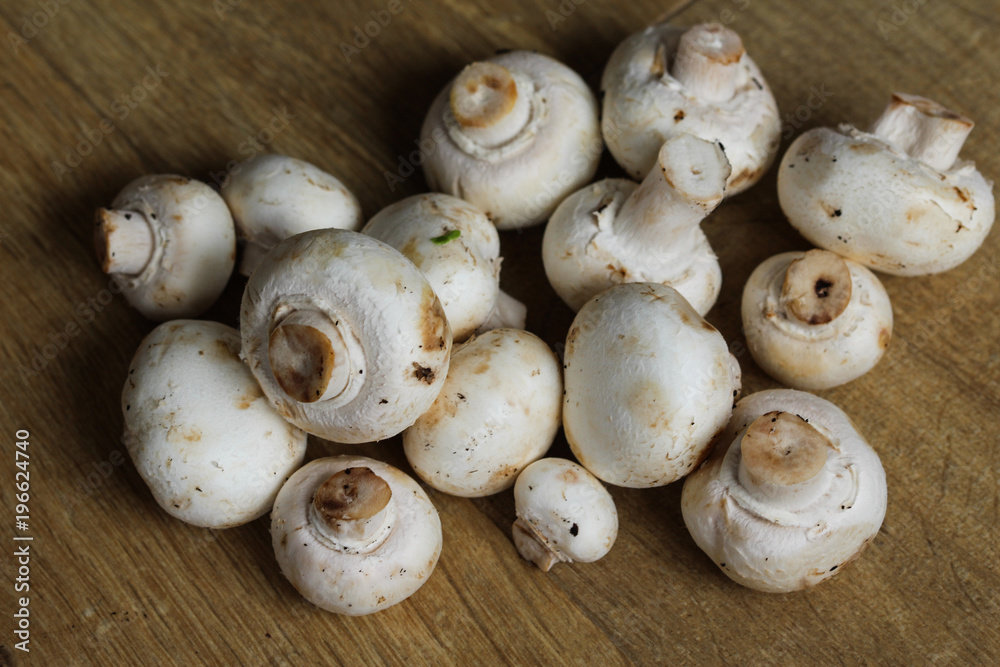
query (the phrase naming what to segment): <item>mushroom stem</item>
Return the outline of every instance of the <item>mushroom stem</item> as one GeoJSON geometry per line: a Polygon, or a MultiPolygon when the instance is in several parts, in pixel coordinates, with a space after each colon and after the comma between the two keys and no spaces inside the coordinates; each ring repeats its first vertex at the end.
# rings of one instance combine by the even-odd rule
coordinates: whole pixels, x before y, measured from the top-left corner
{"type": "Polygon", "coordinates": [[[463,133],[479,145],[489,148],[497,147],[513,139],[527,124],[531,114],[531,105],[528,93],[528,81],[520,81],[523,90],[519,91],[518,79],[506,67],[490,62],[478,62],[467,66],[456,78],[450,90],[450,108],[463,133]]]}
{"type": "Polygon", "coordinates": [[[152,257],[155,241],[152,229],[145,215],[139,212],[100,208],[96,212],[94,239],[97,257],[105,274],[138,275],[144,270],[152,257]]]}
{"type": "Polygon", "coordinates": [[[544,572],[548,572],[554,565],[560,562],[569,562],[568,558],[550,548],[545,540],[541,538],[531,524],[519,517],[513,524],[512,534],[515,545],[522,557],[532,562],[544,572]]]}
{"type": "Polygon", "coordinates": [[[520,301],[502,290],[498,290],[497,301],[492,312],[489,316],[477,330],[477,333],[484,333],[491,330],[503,328],[525,329],[527,307],[520,301]]]}
{"type": "Polygon", "coordinates": [[[310,509],[310,522],[317,531],[339,549],[354,551],[369,551],[378,547],[391,532],[394,515],[391,489],[388,483],[367,467],[345,468],[332,475],[316,490],[310,509]]]}
{"type": "Polygon", "coordinates": [[[273,328],[269,336],[268,357],[272,373],[283,391],[294,400],[304,403],[328,400],[337,396],[346,389],[352,375],[352,364],[344,339],[338,328],[339,322],[332,321],[328,315],[320,310],[304,309],[293,311],[282,318],[273,328]]]}
{"type": "Polygon", "coordinates": [[[792,262],[786,271],[782,288],[781,299],[791,314],[803,323],[811,325],[821,325],[829,323],[841,315],[849,304],[852,293],[852,280],[849,267],[841,257],[831,252],[823,250],[810,250],[802,257],[792,262]]]}
{"type": "Polygon", "coordinates": [[[872,126],[871,133],[914,158],[923,162],[935,169],[943,171],[949,169],[954,163],[968,135],[974,126],[973,121],[927,98],[903,93],[894,93],[888,106],[872,126]]]}
{"type": "Polygon", "coordinates": [[[682,35],[671,68],[671,75],[683,84],[694,97],[709,103],[723,102],[732,98],[735,93],[741,58],[744,52],[743,44],[737,33],[717,23],[706,23],[692,27],[682,35]]]}
{"type": "Polygon", "coordinates": [[[820,495],[827,486],[827,481],[822,473],[832,444],[828,438],[799,416],[780,411],[773,411],[760,416],[750,424],[741,440],[741,455],[738,474],[739,483],[755,498],[772,506],[783,509],[793,509],[804,506],[820,495]]]}
{"type": "Polygon", "coordinates": [[[730,167],[724,153],[718,144],[702,140],[687,134],[678,134],[667,140],[659,151],[658,168],[654,168],[623,204],[614,219],[614,229],[623,244],[634,249],[636,253],[665,253],[671,256],[683,256],[697,244],[699,237],[691,232],[697,229],[700,221],[722,201],[726,182],[730,174],[730,167]]]}
{"type": "Polygon", "coordinates": [[[270,248],[261,245],[251,241],[247,240],[244,246],[242,257],[239,267],[240,274],[247,277],[251,275],[265,255],[269,252],[270,248]]]}

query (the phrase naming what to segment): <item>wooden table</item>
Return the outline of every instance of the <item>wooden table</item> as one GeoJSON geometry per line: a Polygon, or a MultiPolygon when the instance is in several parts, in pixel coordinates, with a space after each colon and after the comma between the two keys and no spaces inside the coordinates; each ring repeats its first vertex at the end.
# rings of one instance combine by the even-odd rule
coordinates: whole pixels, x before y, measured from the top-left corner
{"type": "MultiPolygon", "coordinates": [[[[318,664],[322,662],[587,663],[998,663],[1000,657],[1000,452],[996,446],[1000,413],[1000,235],[994,232],[974,258],[945,275],[912,279],[883,277],[895,307],[896,331],[886,359],[869,376],[823,394],[849,412],[883,458],[889,482],[889,510],[882,531],[864,556],[837,578],[808,592],[779,596],[756,593],[733,584],[697,549],[684,528],[679,509],[680,483],[653,490],[612,489],[623,527],[612,553],[593,565],[560,565],[546,575],[519,558],[509,536],[514,507],[511,492],[474,502],[430,492],[442,518],[446,546],[435,574],[411,600],[368,618],[344,618],[316,610],[279,575],[265,520],[218,533],[188,526],[161,512],[123,451],[119,396],[129,359],[151,325],[108,290],[91,249],[91,214],[138,174],[176,172],[210,181],[231,160],[244,160],[254,137],[268,149],[307,159],[339,176],[359,197],[366,214],[426,188],[419,171],[391,189],[386,179],[410,153],[431,98],[462,65],[501,48],[535,49],[567,62],[595,86],[611,49],[625,36],[660,18],[685,24],[718,19],[738,31],[774,89],[791,135],[811,126],[873,121],[894,89],[923,94],[970,115],[978,123],[963,154],[991,178],[1000,176],[998,2],[898,0],[786,3],[758,0],[636,1],[584,0],[269,2],[260,1],[8,0],[0,9],[5,42],[0,68],[4,211],[0,231],[3,462],[2,517],[4,586],[0,664],[318,664]],[[30,655],[14,649],[14,513],[14,442],[17,429],[30,430],[30,655]],[[264,133],[276,114],[288,114],[279,131],[264,133]]],[[[743,365],[745,393],[776,386],[746,355],[737,312],[741,288],[753,267],[772,253],[808,247],[780,215],[773,168],[758,186],[724,204],[705,225],[725,272],[724,292],[708,319],[722,331],[743,365]]],[[[540,260],[541,229],[503,234],[504,287],[529,305],[528,327],[555,346],[573,318],[547,285],[540,260]]],[[[360,450],[408,469],[397,440],[353,449],[313,440],[308,457],[360,450]]],[[[234,324],[243,281],[234,277],[223,299],[206,317],[234,324]]],[[[569,454],[561,435],[552,453],[569,454]]],[[[619,174],[606,157],[602,173],[619,174]]]]}

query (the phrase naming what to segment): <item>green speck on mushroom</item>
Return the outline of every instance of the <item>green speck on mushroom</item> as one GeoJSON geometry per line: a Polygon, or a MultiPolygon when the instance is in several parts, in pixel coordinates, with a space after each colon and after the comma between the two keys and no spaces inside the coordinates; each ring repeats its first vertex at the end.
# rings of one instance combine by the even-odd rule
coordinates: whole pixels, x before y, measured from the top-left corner
{"type": "Polygon", "coordinates": [[[453,229],[440,236],[431,239],[432,242],[439,245],[443,245],[451,241],[460,237],[461,233],[459,229],[453,229]]]}

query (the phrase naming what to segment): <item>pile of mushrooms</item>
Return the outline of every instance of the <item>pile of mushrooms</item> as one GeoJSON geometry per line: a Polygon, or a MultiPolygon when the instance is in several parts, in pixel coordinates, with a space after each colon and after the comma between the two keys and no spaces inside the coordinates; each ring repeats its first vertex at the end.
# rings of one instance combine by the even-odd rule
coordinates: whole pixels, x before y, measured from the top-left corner
{"type": "Polygon", "coordinates": [[[121,396],[128,453],[156,501],[168,513],[193,525],[225,529],[271,514],[271,536],[280,571],[305,598],[323,610],[352,615],[373,613],[413,595],[433,572],[443,547],[435,494],[480,497],[513,491],[511,547],[544,572],[559,562],[591,563],[608,554],[619,532],[613,486],[647,488],[684,480],[681,511],[693,540],[733,581],[761,591],[787,592],[813,585],[840,573],[876,536],[886,511],[886,479],[878,455],[839,407],[800,389],[823,390],[857,379],[876,365],[892,339],[893,317],[888,292],[872,271],[909,276],[950,270],[982,245],[995,217],[992,184],[958,155],[973,122],[925,98],[898,93],[868,133],[847,125],[806,131],[790,145],[778,172],[779,203],[792,225],[819,247],[774,255],[758,266],[744,285],[741,312],[747,346],[760,369],[788,388],[757,392],[738,402],[742,372],[721,333],[706,320],[720,293],[724,272],[699,225],[729,196],[755,185],[777,154],[779,124],[775,97],[736,33],[715,23],[684,29],[661,23],[628,38],[615,50],[604,72],[602,123],[593,93],[575,72],[543,54],[514,50],[465,67],[435,99],[424,121],[421,144],[428,192],[390,204],[365,223],[359,202],[340,180],[308,162],[282,155],[261,155],[231,171],[219,194],[204,183],[172,174],[139,177],[96,215],[95,241],[101,269],[119,278],[130,305],[159,324],[138,346],[121,396]],[[500,289],[501,231],[547,222],[541,252],[550,286],[576,314],[560,355],[529,330],[525,305],[500,289]],[[343,444],[377,443],[398,436],[415,477],[368,456],[321,457],[303,466],[308,434],[343,444]],[[240,273],[247,277],[237,329],[195,319],[220,296],[235,266],[237,236],[244,242],[240,273]],[[629,176],[592,182],[604,143],[629,176]],[[547,455],[561,428],[577,462],[547,455]]]}

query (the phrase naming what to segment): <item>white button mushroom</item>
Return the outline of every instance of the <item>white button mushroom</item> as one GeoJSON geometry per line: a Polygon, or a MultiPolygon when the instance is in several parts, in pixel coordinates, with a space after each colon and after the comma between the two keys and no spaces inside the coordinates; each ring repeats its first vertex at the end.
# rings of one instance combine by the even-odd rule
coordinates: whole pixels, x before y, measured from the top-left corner
{"type": "Polygon", "coordinates": [[[249,280],[243,297],[241,321],[242,354],[270,400],[285,418],[312,434],[342,443],[359,443],[387,438],[402,432],[430,407],[444,383],[452,341],[451,331],[438,297],[418,269],[397,251],[374,239],[348,230],[325,229],[309,231],[285,240],[265,256],[249,280]]]}
{"type": "MultiPolygon", "coordinates": [[[[500,259],[500,241],[495,227],[482,211],[466,201],[444,194],[426,194],[410,197],[387,207],[375,215],[364,228],[363,232],[397,249],[420,269],[441,301],[456,342],[464,341],[486,322],[498,310],[500,259]]],[[[524,305],[508,296],[506,301],[512,308],[514,322],[504,323],[516,328],[524,328],[524,305]]]]}
{"type": "Polygon", "coordinates": [[[584,82],[574,71],[550,57],[531,52],[514,50],[468,66],[435,98],[422,127],[421,144],[429,147],[423,156],[425,176],[431,190],[441,191],[469,201],[487,213],[500,230],[534,225],[544,221],[567,195],[589,182],[598,168],[601,142],[596,100],[584,82]]]}
{"type": "Polygon", "coordinates": [[[720,141],[732,166],[726,189],[727,197],[741,192],[758,181],[774,159],[780,141],[780,124],[776,102],[758,67],[745,52],[740,36],[719,24],[707,23],[687,29],[661,23],[631,36],[618,46],[606,66],[602,81],[603,99],[602,132],[610,151],[620,165],[634,178],[644,178],[656,164],[658,151],[666,139],[678,133],[688,133],[708,141],[720,141]]]}
{"type": "Polygon", "coordinates": [[[755,361],[767,373],[784,384],[799,389],[817,390],[831,388],[859,377],[871,369],[882,356],[890,341],[893,321],[889,297],[880,281],[865,267],[824,250],[812,250],[807,252],[788,252],[771,257],[756,268],[745,285],[742,302],[742,319],[749,349],[755,361]]]}
{"type": "Polygon", "coordinates": [[[792,390],[771,390],[753,394],[740,401],[727,428],[710,458],[686,479],[682,495],[682,516],[695,542],[731,579],[745,586],[767,592],[788,592],[814,585],[839,573],[847,563],[857,557],[879,530],[886,511],[887,495],[885,474],[877,454],[858,433],[849,417],[833,404],[811,394],[792,390]]]}
{"type": "Polygon", "coordinates": [[[562,371],[558,359],[545,342],[529,332],[511,329],[497,329],[475,337],[454,350],[445,384],[435,403],[403,435],[404,451],[415,472],[425,481],[438,490],[457,496],[478,497],[497,493],[510,487],[519,473],[530,463],[542,457],[550,446],[560,425],[562,394],[562,371]]]}
{"type": "Polygon", "coordinates": [[[514,491],[517,518],[512,529],[514,543],[522,557],[533,562],[543,571],[549,571],[557,562],[594,562],[608,553],[616,540],[618,529],[618,517],[614,500],[598,479],[578,464],[562,458],[545,458],[532,463],[518,476],[514,491]]]}
{"type": "Polygon", "coordinates": [[[239,360],[240,338],[236,330],[215,322],[178,320],[159,325],[143,341],[133,359],[122,395],[126,447],[137,469],[160,506],[170,514],[186,522],[207,528],[224,528],[243,524],[266,514],[283,483],[300,466],[306,451],[307,434],[282,419],[271,407],[247,367],[239,360]]]}
{"type": "Polygon", "coordinates": [[[981,246],[995,219],[992,182],[985,179],[972,163],[956,159],[973,122],[923,97],[897,93],[868,134],[849,125],[809,130],[794,141],[783,158],[778,173],[778,193],[781,206],[792,225],[814,244],[879,271],[905,277],[948,271],[963,262],[981,246]]]}
{"type": "Polygon", "coordinates": [[[132,181],[115,198],[110,209],[101,208],[96,212],[95,248],[103,271],[121,278],[123,293],[130,304],[147,318],[160,321],[200,315],[214,303],[226,286],[235,262],[235,234],[232,217],[223,199],[206,184],[185,177],[172,175],[147,175],[132,181]]]}
{"type": "Polygon", "coordinates": [[[721,290],[722,276],[718,261],[699,223],[722,201],[730,169],[724,153],[718,145],[684,134],[672,136],[659,151],[659,169],[652,170],[640,185],[624,179],[607,179],[584,188],[563,201],[548,223],[543,240],[542,254],[546,273],[555,291],[575,311],[591,298],[612,285],[628,282],[654,282],[668,284],[678,290],[701,315],[708,313],[721,290]]]}
{"type": "Polygon", "coordinates": [[[632,283],[614,286],[588,302],[578,313],[567,336],[564,371],[565,393],[563,421],[566,437],[578,461],[605,482],[628,487],[653,487],[667,484],[686,475],[707,455],[712,440],[727,424],[739,386],[739,369],[721,334],[707,322],[671,287],[650,283],[632,283]]]}
{"type": "Polygon", "coordinates": [[[271,518],[272,543],[281,571],[304,598],[324,610],[347,615],[370,614],[397,604],[417,591],[434,571],[442,546],[442,532],[438,513],[421,487],[407,475],[390,465],[365,457],[339,456],[314,460],[297,471],[282,488],[275,502],[271,518]]]}
{"type": "Polygon", "coordinates": [[[261,154],[232,173],[221,188],[221,193],[232,213],[239,236],[246,241],[239,270],[242,275],[249,276],[265,253],[283,239],[305,231],[324,228],[338,228],[358,231],[363,223],[360,206],[356,198],[339,179],[307,162],[279,154],[261,154]]]}

